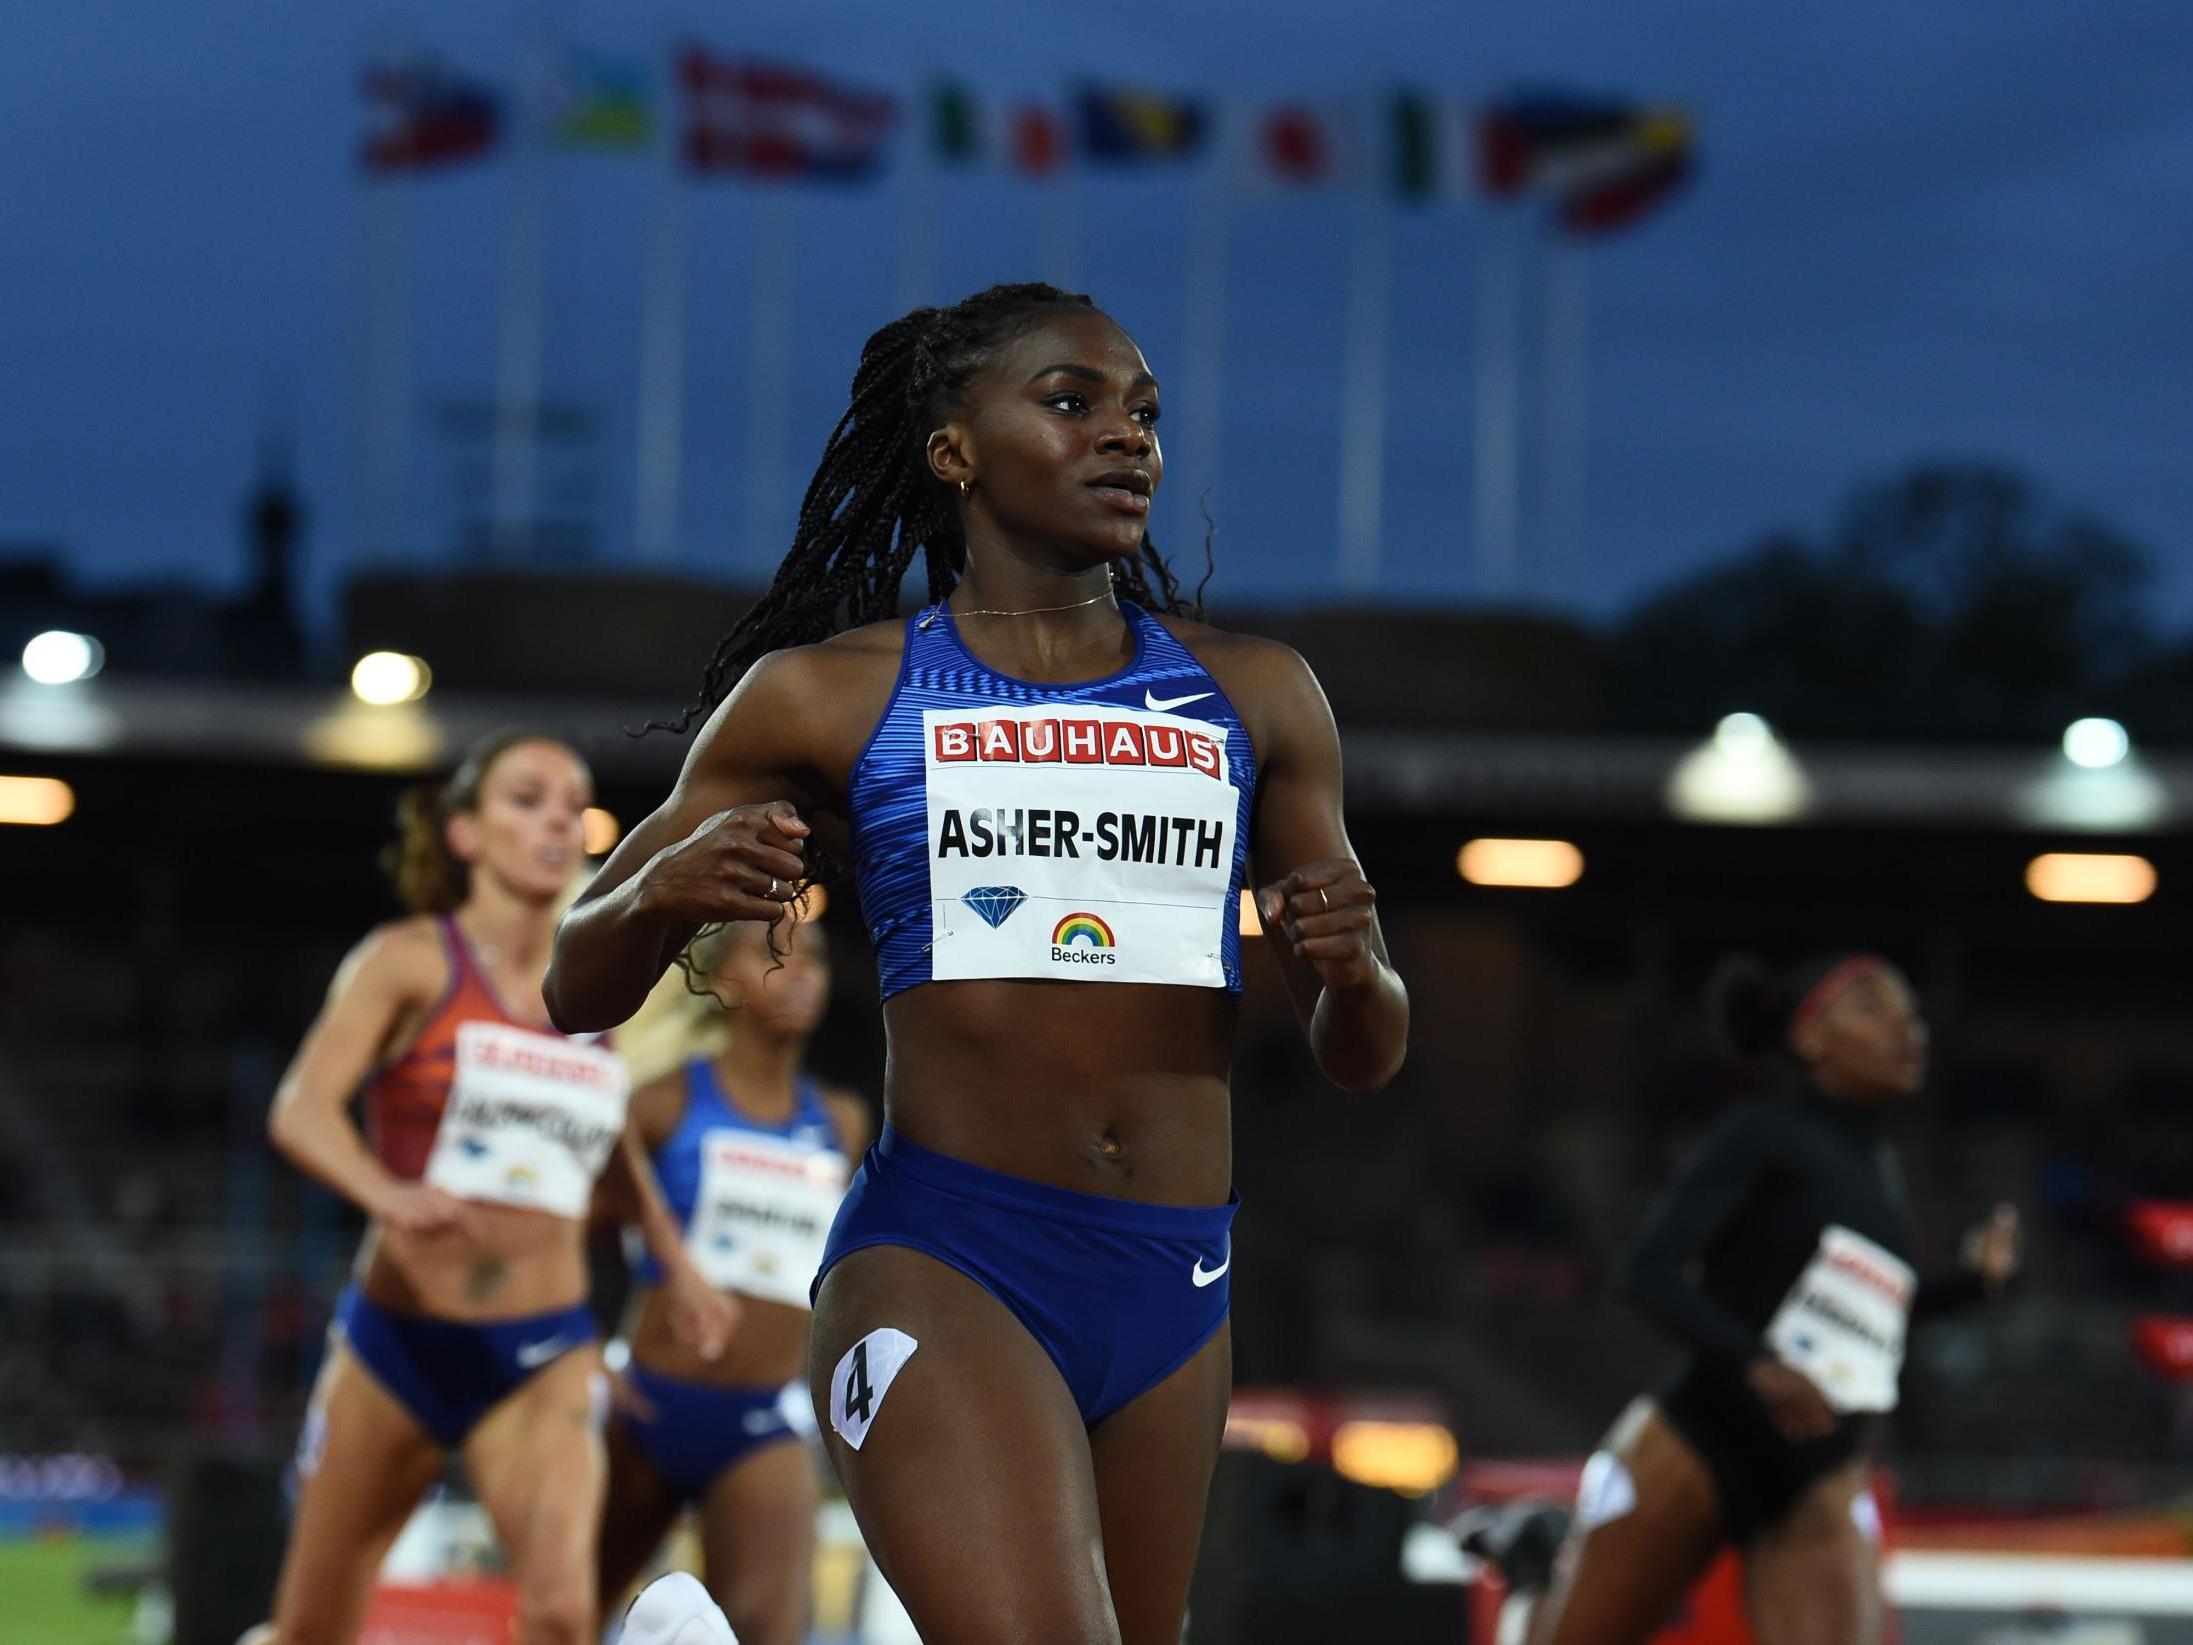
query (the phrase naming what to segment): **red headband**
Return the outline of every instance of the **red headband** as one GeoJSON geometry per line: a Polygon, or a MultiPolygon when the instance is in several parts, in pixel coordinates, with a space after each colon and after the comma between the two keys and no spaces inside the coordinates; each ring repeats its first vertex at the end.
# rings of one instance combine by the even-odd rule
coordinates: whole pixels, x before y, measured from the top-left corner
{"type": "Polygon", "coordinates": [[[1810,989],[1792,1012],[1787,1036],[1794,1041],[1848,986],[1864,977],[1890,970],[1890,962],[1878,954],[1861,954],[1848,959],[1835,967],[1810,989]]]}

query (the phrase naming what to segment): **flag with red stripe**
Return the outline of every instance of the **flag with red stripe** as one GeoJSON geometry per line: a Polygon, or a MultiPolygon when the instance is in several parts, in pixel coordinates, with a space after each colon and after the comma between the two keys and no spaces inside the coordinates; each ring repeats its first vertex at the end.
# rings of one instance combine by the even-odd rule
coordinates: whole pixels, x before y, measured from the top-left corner
{"type": "Polygon", "coordinates": [[[874,175],[883,165],[898,116],[897,100],[888,93],[845,85],[799,67],[717,56],[702,47],[688,46],[680,55],[676,76],[685,101],[684,157],[688,168],[699,173],[730,173],[771,180],[859,181],[874,175]]]}
{"type": "Polygon", "coordinates": [[[485,85],[470,80],[436,58],[420,55],[368,65],[361,86],[372,120],[360,152],[361,163],[371,172],[426,171],[476,158],[492,148],[500,135],[502,120],[501,100],[485,85]]]}

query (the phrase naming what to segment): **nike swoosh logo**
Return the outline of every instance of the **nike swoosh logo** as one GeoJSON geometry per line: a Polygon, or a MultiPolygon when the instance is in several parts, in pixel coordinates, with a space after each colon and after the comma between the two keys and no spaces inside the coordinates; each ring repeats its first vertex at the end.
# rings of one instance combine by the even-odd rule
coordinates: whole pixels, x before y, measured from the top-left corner
{"type": "Polygon", "coordinates": [[[1199,1288],[1207,1287],[1229,1271],[1231,1260],[1229,1251],[1228,1259],[1215,1269],[1205,1270],[1199,1256],[1191,1275],[1193,1284],[1199,1288]]]}
{"type": "Polygon", "coordinates": [[[514,1358],[521,1368],[530,1370],[539,1368],[565,1352],[573,1345],[569,1339],[559,1336],[542,1342],[522,1344],[515,1351],[514,1358]]]}
{"type": "Polygon", "coordinates": [[[773,1410],[747,1412],[742,1419],[742,1426],[749,1435],[759,1435],[771,1432],[786,1425],[781,1417],[773,1410]]]}
{"type": "Polygon", "coordinates": [[[1145,705],[1148,710],[1154,712],[1168,712],[1185,705],[1202,700],[1213,695],[1211,691],[1206,691],[1173,698],[1160,699],[1145,688],[1145,705]]]}

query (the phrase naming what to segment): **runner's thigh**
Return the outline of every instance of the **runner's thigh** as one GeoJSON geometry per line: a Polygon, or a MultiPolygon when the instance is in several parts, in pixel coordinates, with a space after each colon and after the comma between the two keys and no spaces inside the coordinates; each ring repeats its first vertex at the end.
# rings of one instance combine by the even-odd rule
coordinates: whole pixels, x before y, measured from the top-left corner
{"type": "Polygon", "coordinates": [[[1706,1465],[1650,1403],[1640,1401],[1618,1420],[1599,1454],[1611,1458],[1597,1492],[1584,1492],[1551,1588],[1533,1615],[1529,1645],[1640,1645],[1670,1619],[1721,1546],[1723,1534],[1718,1494],[1706,1465]]]}
{"type": "Polygon", "coordinates": [[[508,1556],[517,1593],[519,1645],[577,1645],[590,1638],[596,1617],[596,1547],[606,1470],[601,1432],[608,1391],[598,1348],[590,1344],[557,1359],[523,1383],[483,1418],[464,1444],[466,1471],[508,1556]]]}
{"type": "Polygon", "coordinates": [[[799,1645],[807,1614],[819,1492],[813,1450],[797,1438],[768,1443],[723,1471],[711,1485],[702,1506],[701,1527],[707,1585],[726,1614],[741,1645],[799,1645]]]}
{"type": "Polygon", "coordinates": [[[441,1470],[442,1451],[409,1413],[339,1343],[332,1348],[315,1390],[300,1455],[300,1491],[277,1591],[274,1624],[281,1645],[350,1645],[361,1625],[381,1562],[420,1498],[441,1470]]]}
{"type": "Polygon", "coordinates": [[[1759,1645],[1871,1645],[1880,1638],[1881,1618],[1876,1546],[1859,1504],[1865,1487],[1864,1465],[1854,1462],[1816,1480],[1779,1520],[1757,1533],[1745,1548],[1745,1593],[1759,1645]]]}
{"type": "Polygon", "coordinates": [[[656,1553],[676,1517],[680,1505],[674,1493],[623,1429],[612,1422],[606,1433],[607,1482],[601,1528],[597,1541],[597,1604],[604,1613],[617,1610],[632,1585],[656,1553]]]}
{"type": "Polygon", "coordinates": [[[1178,1645],[1213,1472],[1224,1429],[1232,1379],[1230,1325],[1225,1325],[1184,1367],[1100,1423],[1090,1437],[1110,1587],[1123,1645],[1178,1645]]]}
{"type": "Polygon", "coordinates": [[[873,1246],[850,1253],[830,1269],[817,1300],[809,1375],[825,1443],[871,1553],[928,1645],[1117,1645],[1120,1637],[1109,1598],[1088,1439],[1071,1396],[1047,1354],[1005,1306],[960,1271],[907,1247],[873,1246]],[[903,1333],[917,1345],[885,1389],[871,1386],[864,1443],[856,1450],[833,1424],[833,1382],[842,1363],[883,1329],[903,1333]]]}

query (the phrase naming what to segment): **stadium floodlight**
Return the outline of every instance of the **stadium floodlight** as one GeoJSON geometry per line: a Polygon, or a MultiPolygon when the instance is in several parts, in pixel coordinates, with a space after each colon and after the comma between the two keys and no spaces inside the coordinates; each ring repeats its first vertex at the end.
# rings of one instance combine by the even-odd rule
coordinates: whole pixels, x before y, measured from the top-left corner
{"type": "Polygon", "coordinates": [[[59,779],[47,777],[0,775],[0,825],[53,826],[65,821],[75,810],[75,794],[69,784],[59,779]]]}
{"type": "Polygon", "coordinates": [[[88,635],[62,630],[49,630],[37,634],[26,643],[21,654],[21,669],[32,680],[43,685],[65,685],[88,679],[99,672],[104,662],[104,649],[96,639],[88,635]]]}
{"type": "Polygon", "coordinates": [[[604,857],[614,848],[622,833],[620,822],[612,812],[600,806],[586,808],[582,817],[583,847],[589,857],[604,857]]]}
{"type": "Polygon", "coordinates": [[[2059,853],[2037,855],[2027,866],[2025,882],[2030,894],[2044,902],[2123,905],[2142,904],[2154,894],[2158,878],[2153,864],[2145,857],[2127,854],[2059,853]]]}
{"type": "Polygon", "coordinates": [[[1556,839],[1476,838],[1461,846],[1455,863],[1460,876],[1474,885],[1490,887],[1560,889],[1574,885],[1584,873],[1584,857],[1572,842],[1556,839]]]}
{"type": "Polygon", "coordinates": [[[1812,788],[1796,759],[1765,718],[1745,710],[1724,715],[1708,740],[1681,759],[1669,777],[1665,799],[1675,814],[1689,821],[1726,824],[1777,824],[1798,818],[1811,808],[1812,788]]]}
{"type": "Polygon", "coordinates": [[[373,706],[383,707],[415,702],[424,697],[432,686],[432,672],[423,659],[406,654],[388,651],[375,651],[362,656],[354,666],[351,676],[351,690],[360,701],[373,706]]]}
{"type": "Polygon", "coordinates": [[[2100,770],[2122,765],[2130,755],[2131,743],[2125,727],[2113,718],[2089,717],[2074,721],[2063,734],[2062,747],[2065,758],[2082,769],[2100,770]]]}

